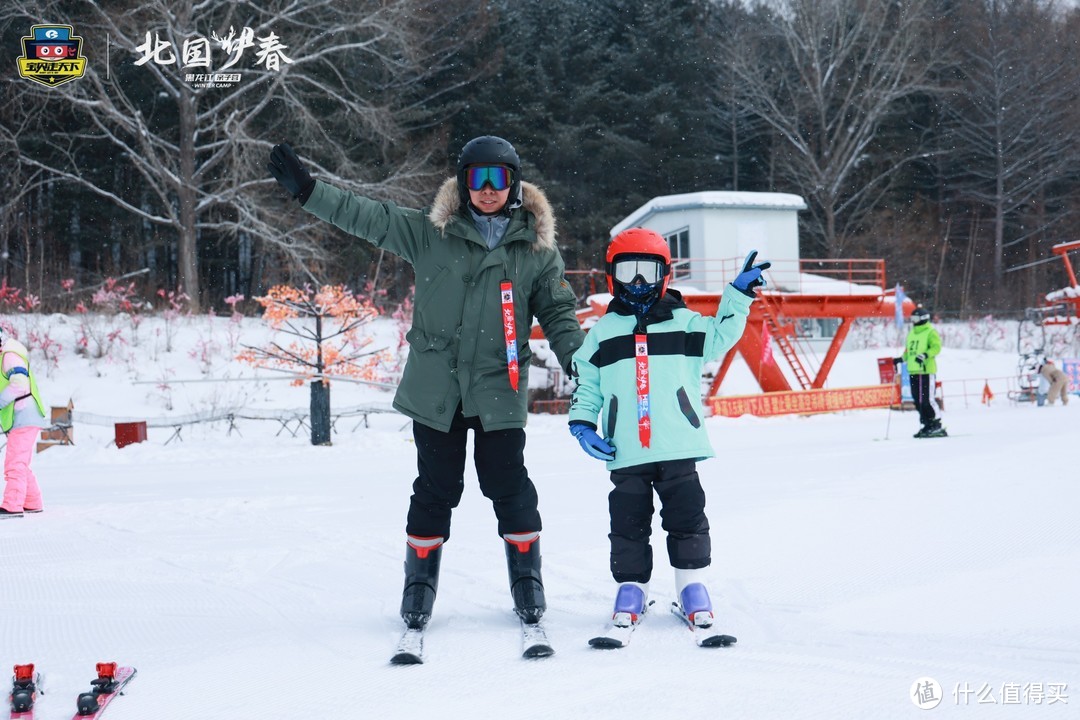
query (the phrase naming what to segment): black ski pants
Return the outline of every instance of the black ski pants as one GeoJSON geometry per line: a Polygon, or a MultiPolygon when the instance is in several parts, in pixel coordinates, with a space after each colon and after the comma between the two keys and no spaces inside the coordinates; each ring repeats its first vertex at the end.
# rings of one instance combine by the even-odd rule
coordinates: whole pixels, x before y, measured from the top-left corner
{"type": "Polygon", "coordinates": [[[914,404],[919,413],[920,421],[923,427],[928,427],[937,417],[933,406],[934,374],[910,374],[910,386],[914,404]]]}
{"type": "Polygon", "coordinates": [[[711,545],[708,520],[704,512],[706,500],[693,459],[644,464],[611,471],[614,488],[609,495],[611,559],[611,572],[617,582],[649,582],[653,566],[652,549],[649,541],[654,510],[653,489],[660,499],[662,527],[667,533],[667,552],[672,566],[681,569],[703,568],[710,565],[711,545]]]}
{"type": "Polygon", "coordinates": [[[451,515],[463,493],[468,430],[474,431],[474,447],[473,458],[481,491],[493,504],[500,534],[533,532],[542,530],[537,493],[524,465],[525,431],[521,429],[485,431],[478,417],[465,418],[459,405],[448,432],[442,432],[417,422],[412,423],[418,459],[418,475],[414,482],[406,528],[408,535],[450,538],[451,515]]]}

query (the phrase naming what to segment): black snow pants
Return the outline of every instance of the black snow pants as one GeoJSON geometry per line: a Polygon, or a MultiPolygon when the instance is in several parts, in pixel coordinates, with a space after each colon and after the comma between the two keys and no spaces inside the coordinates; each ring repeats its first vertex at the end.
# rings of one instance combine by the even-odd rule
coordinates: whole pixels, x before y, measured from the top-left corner
{"type": "Polygon", "coordinates": [[[474,463],[481,491],[493,504],[500,534],[533,532],[542,530],[537,493],[524,465],[525,433],[523,429],[484,431],[478,417],[465,418],[459,405],[449,432],[442,432],[417,422],[413,422],[413,433],[417,452],[418,476],[414,481],[407,521],[407,533],[414,536],[450,538],[451,512],[459,503],[463,492],[468,430],[474,430],[474,463]]]}
{"type": "Polygon", "coordinates": [[[923,427],[929,426],[937,417],[933,406],[934,374],[910,374],[910,386],[914,403],[919,413],[920,421],[923,427]]]}
{"type": "Polygon", "coordinates": [[[643,464],[611,471],[614,488],[609,495],[611,559],[611,572],[616,582],[649,582],[653,566],[652,550],[649,540],[652,528],[653,489],[660,498],[662,527],[667,532],[667,551],[672,567],[682,569],[704,568],[710,565],[711,545],[708,520],[705,514],[705,497],[693,459],[643,464]]]}

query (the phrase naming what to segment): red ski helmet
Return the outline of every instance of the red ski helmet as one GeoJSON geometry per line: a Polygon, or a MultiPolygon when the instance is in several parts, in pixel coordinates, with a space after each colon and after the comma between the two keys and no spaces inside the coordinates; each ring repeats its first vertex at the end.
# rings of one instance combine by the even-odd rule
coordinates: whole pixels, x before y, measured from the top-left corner
{"type": "Polygon", "coordinates": [[[650,256],[657,257],[662,260],[664,267],[664,277],[660,289],[659,296],[663,296],[669,283],[671,275],[671,256],[670,249],[666,241],[655,231],[643,228],[631,228],[621,232],[610,241],[606,253],[606,274],[608,293],[615,295],[613,276],[614,272],[614,261],[620,256],[650,256]]]}

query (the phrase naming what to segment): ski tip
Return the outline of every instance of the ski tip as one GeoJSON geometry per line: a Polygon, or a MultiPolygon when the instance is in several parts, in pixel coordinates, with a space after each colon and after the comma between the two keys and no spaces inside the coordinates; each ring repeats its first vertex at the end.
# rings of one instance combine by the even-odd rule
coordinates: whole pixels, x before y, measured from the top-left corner
{"type": "Polygon", "coordinates": [[[704,639],[701,643],[701,647],[729,647],[737,642],[737,638],[729,635],[717,635],[704,639]]]}
{"type": "Polygon", "coordinates": [[[598,649],[616,649],[624,647],[624,643],[621,641],[613,638],[605,637],[594,637],[588,641],[589,646],[598,649]]]}
{"type": "Polygon", "coordinates": [[[549,657],[555,654],[554,650],[550,645],[534,645],[526,649],[523,653],[523,658],[528,659],[536,659],[549,657]]]}
{"type": "Polygon", "coordinates": [[[390,660],[390,664],[395,665],[416,665],[423,664],[423,660],[420,656],[413,653],[403,652],[394,655],[390,660]]]}

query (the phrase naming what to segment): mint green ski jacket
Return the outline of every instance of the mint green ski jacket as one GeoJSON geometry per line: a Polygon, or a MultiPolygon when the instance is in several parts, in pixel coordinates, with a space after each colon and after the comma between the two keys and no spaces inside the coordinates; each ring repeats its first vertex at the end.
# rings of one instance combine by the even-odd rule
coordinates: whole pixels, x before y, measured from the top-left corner
{"type": "Polygon", "coordinates": [[[704,363],[718,359],[742,338],[752,299],[728,284],[715,317],[706,317],[687,308],[679,292],[670,289],[642,321],[647,338],[651,435],[650,447],[642,447],[639,437],[634,337],[639,319],[624,305],[614,300],[605,315],[591,328],[572,361],[578,385],[573,395],[568,421],[581,421],[596,427],[597,417],[603,415],[598,431],[616,447],[615,459],[605,464],[609,470],[656,462],[684,459],[704,459],[715,455],[705,428],[701,388],[704,363]]]}

